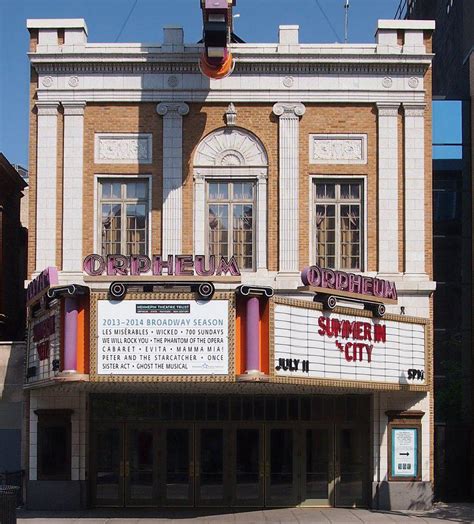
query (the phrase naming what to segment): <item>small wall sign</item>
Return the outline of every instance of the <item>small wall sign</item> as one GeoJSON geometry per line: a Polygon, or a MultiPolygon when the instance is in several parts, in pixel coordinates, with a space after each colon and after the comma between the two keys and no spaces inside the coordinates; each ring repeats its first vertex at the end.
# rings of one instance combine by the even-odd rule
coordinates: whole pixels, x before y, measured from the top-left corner
{"type": "Polygon", "coordinates": [[[392,469],[391,473],[392,477],[418,477],[418,428],[392,428],[392,451],[392,469]]]}

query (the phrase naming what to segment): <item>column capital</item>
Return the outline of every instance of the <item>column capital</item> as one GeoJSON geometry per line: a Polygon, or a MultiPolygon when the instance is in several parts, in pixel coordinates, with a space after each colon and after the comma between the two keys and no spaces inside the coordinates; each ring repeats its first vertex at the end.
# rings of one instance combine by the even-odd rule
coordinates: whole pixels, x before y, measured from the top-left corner
{"type": "Polygon", "coordinates": [[[83,116],[86,104],[86,101],[63,101],[62,103],[64,115],[67,116],[83,116]]]}
{"type": "Polygon", "coordinates": [[[186,116],[189,112],[189,105],[183,102],[161,102],[156,106],[156,110],[159,115],[164,116],[168,115],[171,116],[186,116]]]}
{"type": "Polygon", "coordinates": [[[377,102],[376,104],[379,116],[398,116],[398,112],[400,105],[399,103],[393,103],[377,102]]]}
{"type": "Polygon", "coordinates": [[[276,102],[273,107],[273,113],[277,116],[298,117],[305,115],[306,108],[303,103],[281,102],[276,102]]]}
{"type": "Polygon", "coordinates": [[[36,103],[36,107],[38,116],[57,116],[58,109],[59,105],[59,102],[51,101],[37,101],[36,103]]]}
{"type": "Polygon", "coordinates": [[[423,117],[425,112],[426,104],[422,103],[403,103],[404,116],[409,117],[423,117]]]}

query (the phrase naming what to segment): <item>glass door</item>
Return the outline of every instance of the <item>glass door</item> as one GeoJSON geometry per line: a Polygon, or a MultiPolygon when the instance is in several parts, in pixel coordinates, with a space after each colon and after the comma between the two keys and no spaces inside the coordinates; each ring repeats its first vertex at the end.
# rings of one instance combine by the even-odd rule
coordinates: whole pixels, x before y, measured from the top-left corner
{"type": "Polygon", "coordinates": [[[136,424],[129,424],[127,428],[126,451],[124,468],[125,488],[125,499],[126,505],[133,506],[145,506],[156,505],[156,483],[157,477],[155,456],[156,458],[156,437],[155,432],[152,426],[144,426],[136,424]]]}
{"type": "Polygon", "coordinates": [[[247,506],[258,507],[262,507],[264,503],[264,455],[263,451],[264,445],[264,434],[262,426],[238,427],[232,430],[233,443],[232,464],[232,474],[233,484],[232,489],[233,499],[232,506],[243,507],[247,506]]]}
{"type": "Polygon", "coordinates": [[[333,504],[334,477],[334,437],[333,425],[326,425],[317,427],[308,427],[303,429],[303,439],[302,443],[303,452],[302,456],[301,495],[301,504],[308,506],[329,506],[333,504]]]}
{"type": "Polygon", "coordinates": [[[339,507],[352,507],[367,506],[368,491],[369,453],[369,441],[370,443],[367,427],[358,425],[337,425],[335,429],[335,440],[336,444],[335,461],[335,505],[339,507]]]}
{"type": "Polygon", "coordinates": [[[193,506],[194,502],[194,467],[193,444],[193,427],[190,425],[175,425],[163,428],[161,449],[164,451],[160,454],[162,473],[161,498],[165,506],[193,506]]]}
{"type": "Polygon", "coordinates": [[[195,475],[196,486],[195,491],[196,501],[196,505],[201,506],[223,506],[230,505],[231,497],[229,486],[228,463],[228,448],[229,440],[223,427],[213,426],[196,426],[195,475]]]}
{"type": "Polygon", "coordinates": [[[90,466],[91,476],[91,492],[92,504],[95,506],[124,506],[124,489],[125,463],[123,459],[124,439],[124,435],[123,424],[104,424],[95,426],[91,432],[91,462],[90,466]]]}
{"type": "Polygon", "coordinates": [[[297,488],[298,480],[297,475],[296,436],[296,432],[292,427],[276,426],[267,426],[266,431],[265,467],[266,483],[266,506],[272,506],[293,505],[297,503],[297,488]]]}

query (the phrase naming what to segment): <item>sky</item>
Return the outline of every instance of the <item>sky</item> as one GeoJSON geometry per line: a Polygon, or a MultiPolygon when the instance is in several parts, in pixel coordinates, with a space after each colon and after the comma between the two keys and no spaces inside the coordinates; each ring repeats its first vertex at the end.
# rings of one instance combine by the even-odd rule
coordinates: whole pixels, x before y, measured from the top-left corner
{"type": "MultiPolygon", "coordinates": [[[[28,47],[28,33],[26,29],[26,18],[84,18],[88,27],[88,42],[127,42],[158,43],[162,41],[162,27],[169,25],[178,25],[184,28],[186,42],[192,43],[201,39],[202,21],[199,0],[0,0],[0,151],[13,163],[28,167],[28,95],[29,69],[27,53],[28,47]]],[[[238,0],[233,14],[241,14],[235,19],[234,32],[246,42],[276,42],[278,38],[278,26],[284,24],[298,24],[300,28],[300,43],[331,43],[344,41],[344,0],[238,0]]],[[[392,19],[401,0],[350,0],[349,17],[349,43],[373,43],[377,19],[392,19]]]]}

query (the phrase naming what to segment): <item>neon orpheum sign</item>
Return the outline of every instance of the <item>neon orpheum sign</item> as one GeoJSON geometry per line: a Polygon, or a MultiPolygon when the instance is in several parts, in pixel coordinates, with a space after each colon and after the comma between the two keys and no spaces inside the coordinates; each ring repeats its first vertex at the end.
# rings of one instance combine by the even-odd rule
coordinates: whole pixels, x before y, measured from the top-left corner
{"type": "Polygon", "coordinates": [[[351,293],[368,297],[383,299],[397,300],[397,292],[395,282],[359,274],[349,273],[342,271],[338,271],[326,268],[322,268],[317,265],[313,265],[303,269],[301,273],[302,284],[320,289],[325,292],[337,295],[337,291],[344,293],[351,293]]]}
{"type": "Polygon", "coordinates": [[[96,254],[91,254],[85,257],[83,264],[83,271],[90,276],[139,276],[144,275],[163,276],[164,272],[167,276],[201,276],[205,277],[226,275],[235,276],[240,276],[240,271],[234,256],[227,260],[224,256],[219,258],[214,255],[207,256],[201,255],[169,255],[165,257],[155,254],[151,258],[145,255],[123,255],[119,254],[103,256],[96,254]]]}

